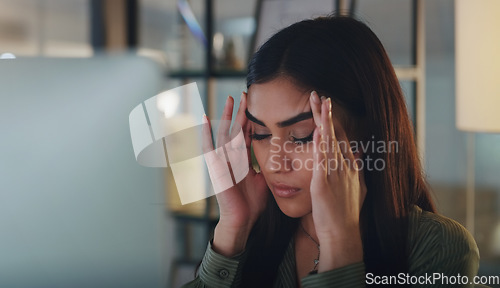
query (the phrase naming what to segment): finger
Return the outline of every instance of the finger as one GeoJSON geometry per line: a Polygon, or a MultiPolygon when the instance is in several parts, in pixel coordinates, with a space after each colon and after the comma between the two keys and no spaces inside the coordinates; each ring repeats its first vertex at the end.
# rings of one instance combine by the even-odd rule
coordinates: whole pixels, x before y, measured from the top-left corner
{"type": "Polygon", "coordinates": [[[324,128],[322,136],[327,148],[326,155],[329,159],[335,159],[332,161],[338,161],[333,163],[337,164],[342,163],[342,155],[339,151],[333,123],[332,119],[331,106],[331,99],[329,98],[322,102],[321,109],[321,121],[324,128]]]}
{"type": "MultiPolygon", "coordinates": [[[[250,123],[247,118],[245,112],[247,108],[247,98],[248,94],[246,92],[242,92],[238,112],[234,122],[240,125],[244,135],[246,150],[249,164],[250,168],[252,168],[251,151],[251,136],[250,138],[251,127],[250,123]]],[[[233,124],[233,129],[231,137],[235,137],[234,133],[238,133],[238,127],[233,124]]],[[[250,169],[250,171],[255,171],[252,169],[250,169]]]]}
{"type": "Polygon", "coordinates": [[[248,157],[250,164],[251,165],[252,165],[251,162],[251,136],[250,138],[251,126],[250,124],[247,120],[242,129],[243,129],[245,138],[245,143],[247,151],[248,157]]]}
{"type": "Polygon", "coordinates": [[[242,92],[240,100],[239,106],[236,117],[235,116],[235,121],[231,130],[231,139],[233,139],[239,132],[241,128],[242,130],[244,126],[247,119],[245,114],[246,106],[246,93],[242,92]]]}
{"type": "Polygon", "coordinates": [[[321,101],[316,91],[312,91],[310,95],[310,104],[313,116],[314,121],[316,126],[320,126],[321,122],[321,101]]]}
{"type": "MultiPolygon", "coordinates": [[[[324,143],[321,130],[324,130],[322,126],[316,127],[313,133],[314,153],[314,166],[312,178],[312,181],[322,181],[324,180],[327,174],[326,161],[325,147],[321,145],[324,143]]],[[[316,183],[322,183],[318,182],[316,183]]]]}
{"type": "Polygon", "coordinates": [[[218,129],[217,136],[217,147],[221,147],[222,146],[228,142],[229,130],[232,118],[233,110],[234,99],[230,96],[228,96],[224,108],[221,118],[221,122],[218,129]]]}
{"type": "Polygon", "coordinates": [[[210,122],[205,114],[204,113],[202,120],[202,145],[203,153],[205,154],[215,149],[213,147],[212,138],[211,127],[210,122]]]}

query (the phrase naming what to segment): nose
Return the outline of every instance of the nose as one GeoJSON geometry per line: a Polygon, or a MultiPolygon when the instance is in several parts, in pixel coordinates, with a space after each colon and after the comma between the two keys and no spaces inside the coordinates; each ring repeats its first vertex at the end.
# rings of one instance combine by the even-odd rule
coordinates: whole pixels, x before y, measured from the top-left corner
{"type": "Polygon", "coordinates": [[[276,141],[275,139],[274,143],[268,153],[264,167],[265,171],[269,173],[285,173],[289,172],[293,170],[293,168],[291,164],[293,159],[292,160],[293,155],[292,154],[286,145],[289,145],[288,141],[276,141]]]}

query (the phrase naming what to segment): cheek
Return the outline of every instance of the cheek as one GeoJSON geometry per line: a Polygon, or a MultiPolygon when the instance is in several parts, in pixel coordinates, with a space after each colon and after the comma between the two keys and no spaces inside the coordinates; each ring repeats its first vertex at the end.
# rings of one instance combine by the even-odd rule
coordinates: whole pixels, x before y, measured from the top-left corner
{"type": "Polygon", "coordinates": [[[310,171],[312,169],[314,158],[313,159],[314,153],[314,148],[313,143],[309,142],[309,143],[301,145],[297,145],[291,144],[286,148],[286,152],[288,152],[288,156],[296,165],[293,166],[297,168],[294,170],[303,170],[305,169],[310,171]]]}
{"type": "Polygon", "coordinates": [[[312,175],[314,167],[314,161],[313,154],[310,150],[309,152],[303,152],[290,154],[291,162],[292,167],[294,172],[300,175],[296,175],[302,180],[310,182],[312,175]]]}
{"type": "Polygon", "coordinates": [[[270,149],[266,147],[262,143],[262,141],[252,141],[251,146],[252,144],[252,148],[256,161],[257,161],[259,166],[262,166],[265,162],[264,157],[266,157],[267,153],[266,151],[270,149]]]}
{"type": "Polygon", "coordinates": [[[313,144],[311,143],[305,144],[301,146],[294,146],[290,145],[285,148],[276,144],[273,144],[266,140],[262,141],[252,141],[252,145],[255,157],[261,169],[260,170],[265,173],[266,171],[261,168],[264,166],[271,156],[282,158],[282,157],[286,156],[288,160],[286,167],[291,167],[292,169],[288,172],[294,173],[293,177],[297,177],[305,181],[309,181],[311,180],[314,167],[314,161],[313,144]]]}

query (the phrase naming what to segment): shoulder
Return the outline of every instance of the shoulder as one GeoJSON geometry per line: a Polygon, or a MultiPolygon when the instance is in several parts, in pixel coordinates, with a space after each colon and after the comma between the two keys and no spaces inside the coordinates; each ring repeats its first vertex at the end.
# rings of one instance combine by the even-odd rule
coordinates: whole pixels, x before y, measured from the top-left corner
{"type": "Polygon", "coordinates": [[[438,214],[422,210],[419,206],[414,206],[409,217],[408,236],[408,240],[410,272],[417,274],[426,272],[430,273],[441,272],[450,275],[460,273],[470,275],[476,275],[479,263],[479,252],[475,241],[471,234],[460,224],[454,220],[438,214]]]}
{"type": "Polygon", "coordinates": [[[419,206],[414,206],[409,218],[409,242],[423,241],[427,243],[439,243],[445,245],[454,245],[458,248],[469,249],[477,249],[476,244],[471,234],[460,224],[456,221],[442,215],[422,210],[419,206]]]}

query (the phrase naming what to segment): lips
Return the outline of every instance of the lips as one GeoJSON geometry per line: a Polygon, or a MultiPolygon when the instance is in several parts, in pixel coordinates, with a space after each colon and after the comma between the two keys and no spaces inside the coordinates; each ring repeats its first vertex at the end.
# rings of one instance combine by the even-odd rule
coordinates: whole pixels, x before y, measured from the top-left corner
{"type": "Polygon", "coordinates": [[[297,187],[294,187],[282,184],[274,184],[273,186],[272,184],[274,194],[279,197],[284,198],[288,198],[292,197],[296,195],[300,192],[301,189],[297,187]]]}

